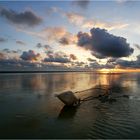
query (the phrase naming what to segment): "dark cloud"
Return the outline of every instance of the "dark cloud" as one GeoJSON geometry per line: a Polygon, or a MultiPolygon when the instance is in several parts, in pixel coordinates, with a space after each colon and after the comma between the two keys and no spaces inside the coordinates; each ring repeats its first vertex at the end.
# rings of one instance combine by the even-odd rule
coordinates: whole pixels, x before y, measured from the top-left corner
{"type": "Polygon", "coordinates": [[[0,43],[6,42],[8,40],[2,37],[0,37],[0,43]]]}
{"type": "Polygon", "coordinates": [[[89,67],[92,68],[96,69],[100,69],[104,67],[98,63],[97,62],[97,61],[94,62],[90,63],[89,67]]]}
{"type": "Polygon", "coordinates": [[[47,58],[44,59],[44,62],[51,62],[64,63],[69,63],[70,62],[70,58],[64,53],[62,52],[58,52],[54,53],[52,52],[48,54],[47,58]]]}
{"type": "Polygon", "coordinates": [[[48,50],[45,52],[48,57],[51,57],[51,54],[53,56],[54,55],[54,51],[52,50],[48,50]]]}
{"type": "Polygon", "coordinates": [[[65,37],[62,37],[59,41],[60,44],[65,45],[69,45],[70,43],[69,39],[65,37]]]}
{"type": "Polygon", "coordinates": [[[126,57],[132,54],[134,50],[130,46],[126,41],[127,41],[126,39],[122,37],[116,36],[107,32],[107,30],[98,28],[92,28],[90,31],[91,34],[79,32],[77,36],[78,38],[78,45],[85,48],[86,49],[88,49],[92,51],[92,55],[94,55],[96,57],[102,59],[100,58],[113,57],[117,58],[122,57],[126,57]]]}
{"type": "Polygon", "coordinates": [[[76,43],[76,39],[77,37],[72,34],[68,32],[58,40],[58,42],[63,45],[67,45],[74,44],[76,43]]]}
{"type": "Polygon", "coordinates": [[[135,47],[139,50],[140,50],[140,45],[138,44],[134,44],[135,47]]]}
{"type": "Polygon", "coordinates": [[[6,48],[2,50],[3,52],[8,53],[15,53],[17,52],[6,48]]]}
{"type": "Polygon", "coordinates": [[[91,62],[95,62],[96,60],[91,58],[87,58],[87,60],[91,62]]]}
{"type": "Polygon", "coordinates": [[[59,62],[59,65],[54,63],[46,63],[42,62],[42,63],[36,61],[32,62],[33,61],[28,61],[18,58],[17,59],[13,58],[8,58],[3,55],[5,54],[0,53],[0,71],[27,71],[25,70],[30,71],[37,71],[35,70],[40,71],[57,71],[68,70],[72,70],[72,68],[68,67],[67,68],[67,64],[66,66],[64,62],[63,64],[63,60],[62,58],[59,62]]]}
{"type": "Polygon", "coordinates": [[[38,48],[42,48],[43,47],[41,43],[37,43],[36,47],[38,48]]]}
{"type": "Polygon", "coordinates": [[[94,61],[89,64],[89,68],[96,69],[94,70],[99,69],[104,69],[102,68],[110,69],[115,68],[115,65],[113,63],[99,64],[96,60],[94,61]]]}
{"type": "Polygon", "coordinates": [[[42,18],[38,16],[34,13],[31,11],[26,11],[19,13],[13,10],[4,8],[1,8],[0,11],[0,16],[5,18],[6,19],[10,22],[14,24],[21,25],[25,25],[30,27],[35,26],[41,23],[42,22],[42,18]]]}
{"type": "Polygon", "coordinates": [[[49,46],[51,45],[46,45],[48,44],[44,45],[40,43],[37,43],[36,47],[38,48],[42,48],[46,50],[50,50],[53,49],[49,46]]]}
{"type": "Polygon", "coordinates": [[[140,67],[140,64],[138,67],[137,62],[138,61],[131,61],[119,59],[118,61],[117,59],[116,65],[118,65],[120,69],[121,68],[135,68],[140,67]]]}
{"type": "Polygon", "coordinates": [[[11,50],[6,48],[7,49],[3,49],[2,51],[7,53],[11,53],[11,50]]]}
{"type": "MultiPolygon", "coordinates": [[[[0,71],[37,71],[35,70],[40,71],[60,71],[65,70],[63,71],[78,70],[83,69],[83,66],[82,68],[77,66],[77,67],[72,68],[68,67],[65,64],[64,66],[64,62],[62,65],[60,65],[49,63],[43,63],[33,62],[17,59],[0,59],[0,71]]],[[[79,62],[79,65],[82,65],[83,63],[84,62],[79,62]]]]}
{"type": "Polygon", "coordinates": [[[28,50],[30,51],[24,51],[20,57],[22,60],[31,61],[36,61],[40,59],[41,57],[41,56],[38,52],[37,54],[32,50],[28,50]]]}
{"type": "Polygon", "coordinates": [[[140,63],[140,55],[137,56],[137,61],[139,61],[140,63]]]}
{"type": "MultiPolygon", "coordinates": [[[[79,46],[83,46],[87,49],[89,49],[90,45],[91,46],[90,42],[91,44],[91,36],[87,33],[80,32],[77,34],[78,40],[78,44],[79,46]]],[[[92,48],[91,47],[91,49],[92,49],[92,48]]]]}
{"type": "Polygon", "coordinates": [[[45,57],[44,62],[52,62],[63,63],[67,63],[71,61],[67,58],[59,57],[53,57],[51,58],[46,58],[45,57]]]}
{"type": "Polygon", "coordinates": [[[48,44],[44,45],[44,49],[49,50],[53,49],[49,46],[51,45],[46,45],[48,44]]]}
{"type": "Polygon", "coordinates": [[[39,70],[42,65],[43,64],[38,63],[32,63],[29,61],[21,60],[12,58],[10,59],[0,59],[0,71],[14,71],[18,70],[16,71],[21,70],[19,71],[28,70],[38,70],[39,67],[39,70]]]}
{"type": "Polygon", "coordinates": [[[20,40],[17,40],[16,42],[17,44],[25,46],[26,44],[26,43],[20,40]]]}
{"type": "Polygon", "coordinates": [[[115,61],[114,65],[119,67],[122,68],[140,68],[140,55],[138,55],[137,58],[137,60],[133,61],[124,60],[120,59],[116,60],[116,63],[115,61]]]}
{"type": "Polygon", "coordinates": [[[89,58],[86,59],[90,62],[88,66],[87,65],[88,68],[96,70],[96,69],[100,69],[104,68],[104,65],[98,63],[95,59],[89,58]]]}
{"type": "Polygon", "coordinates": [[[80,67],[85,65],[85,63],[84,62],[80,62],[78,61],[74,63],[75,68],[76,67],[80,67]]]}
{"type": "Polygon", "coordinates": [[[6,48],[2,50],[2,52],[7,53],[20,53],[22,51],[18,49],[19,50],[11,50],[7,48],[6,48]]]}
{"type": "Polygon", "coordinates": [[[133,69],[140,68],[140,55],[138,55],[137,58],[137,60],[133,61],[124,60],[122,59],[110,58],[107,62],[106,64],[100,64],[96,61],[90,63],[88,67],[90,68],[97,69],[101,69],[105,68],[108,69],[120,68],[124,69],[131,68],[133,69]]]}
{"type": "Polygon", "coordinates": [[[88,4],[89,4],[90,0],[76,0],[72,1],[73,4],[78,6],[83,9],[86,8],[87,8],[88,4]]]}

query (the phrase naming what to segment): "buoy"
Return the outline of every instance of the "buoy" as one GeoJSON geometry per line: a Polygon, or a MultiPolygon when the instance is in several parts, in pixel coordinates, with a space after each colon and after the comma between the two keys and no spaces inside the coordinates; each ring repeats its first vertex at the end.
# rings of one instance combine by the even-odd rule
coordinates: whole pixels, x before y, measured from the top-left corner
{"type": "Polygon", "coordinates": [[[54,95],[61,100],[64,104],[68,106],[72,106],[77,105],[80,101],[81,100],[77,98],[72,91],[68,91],[64,92],[60,94],[54,95]]]}

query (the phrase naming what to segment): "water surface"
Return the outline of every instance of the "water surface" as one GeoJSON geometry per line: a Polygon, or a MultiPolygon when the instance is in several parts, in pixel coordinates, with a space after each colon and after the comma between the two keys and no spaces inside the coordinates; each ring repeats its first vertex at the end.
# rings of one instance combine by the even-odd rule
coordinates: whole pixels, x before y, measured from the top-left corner
{"type": "MultiPolygon", "coordinates": [[[[0,74],[0,138],[140,138],[140,91],[140,73],[100,74],[85,72],[71,72],[67,73],[33,73],[25,74],[27,73],[9,74],[0,74]],[[62,103],[54,96],[56,93],[60,93],[64,91],[70,90],[75,92],[85,90],[93,87],[101,87],[106,88],[111,87],[112,91],[115,96],[124,95],[130,95],[129,99],[127,98],[118,98],[116,102],[111,103],[107,102],[103,103],[98,100],[93,100],[85,102],[76,108],[68,108],[62,103]]],[[[98,95],[104,91],[98,90],[88,90],[88,91],[77,93],[76,96],[83,98],[92,95],[98,95]]]]}

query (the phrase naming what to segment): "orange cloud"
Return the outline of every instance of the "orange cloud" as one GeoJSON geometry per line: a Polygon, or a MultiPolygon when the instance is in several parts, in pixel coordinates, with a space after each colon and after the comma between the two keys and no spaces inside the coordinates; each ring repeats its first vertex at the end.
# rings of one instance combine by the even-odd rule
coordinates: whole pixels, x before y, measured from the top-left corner
{"type": "Polygon", "coordinates": [[[66,28],[62,27],[47,27],[38,32],[28,31],[24,30],[20,28],[17,28],[17,31],[20,31],[30,35],[38,37],[44,40],[45,42],[47,39],[47,43],[58,42],[64,45],[64,44],[64,40],[66,44],[65,45],[68,44],[66,45],[70,44],[74,44],[77,40],[77,36],[75,35],[74,35],[66,30],[66,28]]]}
{"type": "Polygon", "coordinates": [[[121,29],[127,27],[128,25],[129,24],[117,23],[112,23],[104,22],[93,20],[88,20],[84,22],[82,26],[82,28],[89,28],[89,29],[94,27],[95,28],[99,27],[97,28],[103,28],[109,30],[117,29],[121,29]]]}
{"type": "Polygon", "coordinates": [[[128,25],[129,24],[118,22],[114,22],[114,23],[103,21],[92,19],[87,18],[84,16],[80,14],[72,12],[70,13],[64,13],[63,11],[63,15],[67,18],[69,22],[75,25],[80,27],[89,29],[94,27],[95,28],[103,28],[109,30],[117,29],[121,29],[127,27],[128,25]]]}
{"type": "Polygon", "coordinates": [[[70,59],[75,60],[77,60],[77,58],[74,54],[70,54],[70,59]]]}

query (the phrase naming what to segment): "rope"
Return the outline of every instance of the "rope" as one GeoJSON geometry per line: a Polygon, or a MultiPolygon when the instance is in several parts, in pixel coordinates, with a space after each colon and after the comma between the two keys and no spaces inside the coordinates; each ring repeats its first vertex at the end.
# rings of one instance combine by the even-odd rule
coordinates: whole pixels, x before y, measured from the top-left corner
{"type": "MultiPolygon", "coordinates": [[[[83,99],[81,99],[78,101],[78,104],[80,105],[82,103],[86,101],[89,101],[89,100],[99,99],[99,100],[104,100],[105,99],[106,101],[109,101],[110,99],[109,97],[110,94],[106,96],[106,94],[103,94],[103,95],[99,95],[95,97],[94,96],[90,96],[83,99]],[[102,97],[104,97],[103,99],[102,97]],[[105,98],[106,98],[106,99],[105,98]]],[[[120,98],[123,97],[129,99],[129,95],[121,95],[121,96],[117,96],[113,98],[111,98],[115,100],[116,98],[120,98]]]]}
{"type": "Polygon", "coordinates": [[[75,93],[79,93],[84,92],[90,90],[96,89],[105,90],[111,90],[111,88],[105,89],[107,88],[102,88],[98,87],[100,88],[91,88],[84,90],[80,91],[76,91],[75,93]]]}
{"type": "MultiPolygon", "coordinates": [[[[93,96],[89,96],[85,98],[81,99],[78,100],[76,104],[79,105],[84,102],[87,101],[97,99],[101,96],[103,96],[108,95],[106,93],[102,95],[98,95],[97,97],[93,96]]],[[[90,90],[98,89],[99,90],[107,90],[105,91],[111,90],[111,88],[107,88],[95,87],[97,88],[94,87],[92,88],[91,88],[84,90],[80,91],[76,91],[75,93],[79,93],[84,92],[90,90]]],[[[110,94],[111,94],[111,93],[110,92],[110,94]]]]}

